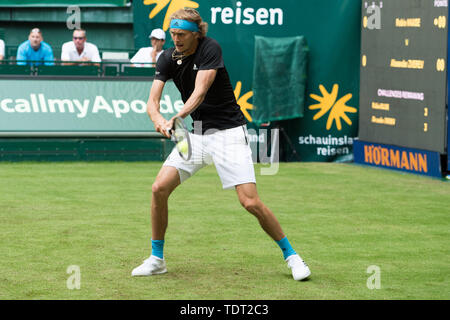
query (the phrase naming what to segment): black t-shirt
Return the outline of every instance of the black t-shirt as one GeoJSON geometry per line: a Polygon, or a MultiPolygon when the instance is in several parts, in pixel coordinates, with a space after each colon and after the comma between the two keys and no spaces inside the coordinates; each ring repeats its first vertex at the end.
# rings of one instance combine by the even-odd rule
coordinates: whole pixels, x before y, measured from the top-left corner
{"type": "Polygon", "coordinates": [[[227,70],[224,65],[221,48],[219,44],[212,38],[207,37],[200,40],[196,52],[182,60],[176,60],[172,58],[175,47],[164,50],[158,59],[156,66],[155,79],[165,81],[172,79],[180,92],[183,100],[185,103],[191,95],[194,90],[196,77],[198,70],[202,70],[217,69],[216,77],[208,91],[204,100],[190,115],[194,121],[202,121],[202,133],[209,129],[216,129],[223,130],[239,126],[246,123],[244,116],[239,106],[236,101],[227,70]],[[178,61],[182,61],[180,65],[178,61]]]}

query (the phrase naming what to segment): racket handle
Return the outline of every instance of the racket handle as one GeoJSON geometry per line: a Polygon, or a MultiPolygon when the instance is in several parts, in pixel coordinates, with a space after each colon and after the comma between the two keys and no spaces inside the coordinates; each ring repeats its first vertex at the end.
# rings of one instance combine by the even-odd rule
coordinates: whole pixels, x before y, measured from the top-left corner
{"type": "Polygon", "coordinates": [[[173,130],[170,128],[166,128],[166,131],[167,133],[170,137],[171,141],[176,142],[176,138],[172,133],[173,130]]]}

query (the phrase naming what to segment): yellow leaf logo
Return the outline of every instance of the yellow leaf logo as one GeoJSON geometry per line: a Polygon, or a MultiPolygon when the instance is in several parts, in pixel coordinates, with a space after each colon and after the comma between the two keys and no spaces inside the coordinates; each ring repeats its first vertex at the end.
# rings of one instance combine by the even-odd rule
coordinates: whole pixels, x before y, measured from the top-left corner
{"type": "Polygon", "coordinates": [[[239,97],[241,93],[242,85],[241,81],[238,81],[235,88],[234,93],[235,97],[240,108],[246,119],[250,122],[252,122],[252,118],[248,112],[247,110],[251,110],[253,109],[253,105],[248,102],[248,98],[249,100],[253,95],[253,91],[250,91],[239,97]]]}
{"type": "Polygon", "coordinates": [[[187,7],[196,9],[200,5],[196,2],[188,0],[143,0],[144,5],[151,5],[156,4],[156,5],[149,14],[149,18],[152,19],[163,9],[169,4],[168,9],[166,13],[163,25],[163,30],[166,31],[168,30],[170,23],[170,16],[175,12],[180,9],[187,7]]]}
{"type": "Polygon", "coordinates": [[[347,94],[336,101],[338,94],[339,86],[335,83],[330,94],[328,93],[324,86],[320,84],[319,88],[323,96],[321,96],[314,94],[310,94],[311,98],[319,102],[318,104],[314,104],[309,106],[309,110],[320,110],[314,115],[313,120],[317,120],[330,111],[326,125],[326,129],[330,130],[334,120],[336,127],[339,131],[342,129],[341,119],[345,121],[348,125],[352,125],[352,122],[347,115],[347,113],[356,113],[357,109],[345,104],[352,98],[352,94],[347,94]]]}

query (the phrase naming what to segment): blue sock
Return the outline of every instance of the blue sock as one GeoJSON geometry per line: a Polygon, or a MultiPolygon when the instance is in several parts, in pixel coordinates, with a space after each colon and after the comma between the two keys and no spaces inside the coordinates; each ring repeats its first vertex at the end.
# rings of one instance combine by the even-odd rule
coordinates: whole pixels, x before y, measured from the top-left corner
{"type": "Polygon", "coordinates": [[[152,251],[151,255],[153,255],[161,259],[163,259],[163,252],[164,244],[164,240],[153,240],[152,238],[151,242],[152,246],[152,251]]]}
{"type": "Polygon", "coordinates": [[[284,238],[276,242],[282,250],[284,258],[285,259],[292,255],[296,254],[295,250],[292,247],[287,238],[288,237],[284,237],[284,238]]]}

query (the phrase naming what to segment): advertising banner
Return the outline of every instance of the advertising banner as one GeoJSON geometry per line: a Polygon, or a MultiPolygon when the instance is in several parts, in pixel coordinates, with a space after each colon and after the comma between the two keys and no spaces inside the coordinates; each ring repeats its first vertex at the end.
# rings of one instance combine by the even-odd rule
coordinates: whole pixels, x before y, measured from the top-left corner
{"type": "Polygon", "coordinates": [[[395,146],[356,140],[354,146],[354,154],[356,163],[413,173],[441,178],[442,176],[440,158],[439,152],[435,152],[395,146]]]}
{"type": "Polygon", "coordinates": [[[125,6],[128,0],[38,0],[34,1],[24,0],[3,0],[0,2],[0,6],[11,7],[64,7],[74,5],[82,7],[83,6],[99,7],[106,6],[125,6]]]}
{"type": "MultiPolygon", "coordinates": [[[[0,136],[20,136],[47,135],[62,136],[66,135],[80,136],[98,135],[102,136],[110,134],[117,136],[126,135],[131,135],[151,136],[156,134],[152,123],[147,114],[146,108],[151,82],[143,81],[120,81],[36,80],[0,80],[0,136]]],[[[165,118],[170,119],[183,105],[180,95],[173,82],[168,81],[163,91],[160,110],[165,118]]]]}
{"type": "Polygon", "coordinates": [[[269,127],[283,127],[286,134],[280,135],[280,140],[286,150],[286,160],[299,161],[343,161],[352,159],[353,139],[358,133],[359,74],[360,28],[361,1],[352,0],[286,0],[280,1],[258,0],[134,0],[133,5],[135,41],[136,49],[149,45],[149,35],[152,29],[161,28],[166,31],[166,48],[173,46],[169,32],[170,15],[180,8],[187,7],[195,8],[209,25],[208,36],[216,39],[221,45],[225,64],[230,76],[237,100],[248,122],[249,128],[257,126],[253,123],[253,77],[256,36],[273,37],[292,37],[303,36],[308,46],[308,64],[303,117],[271,123],[269,127]]]}

